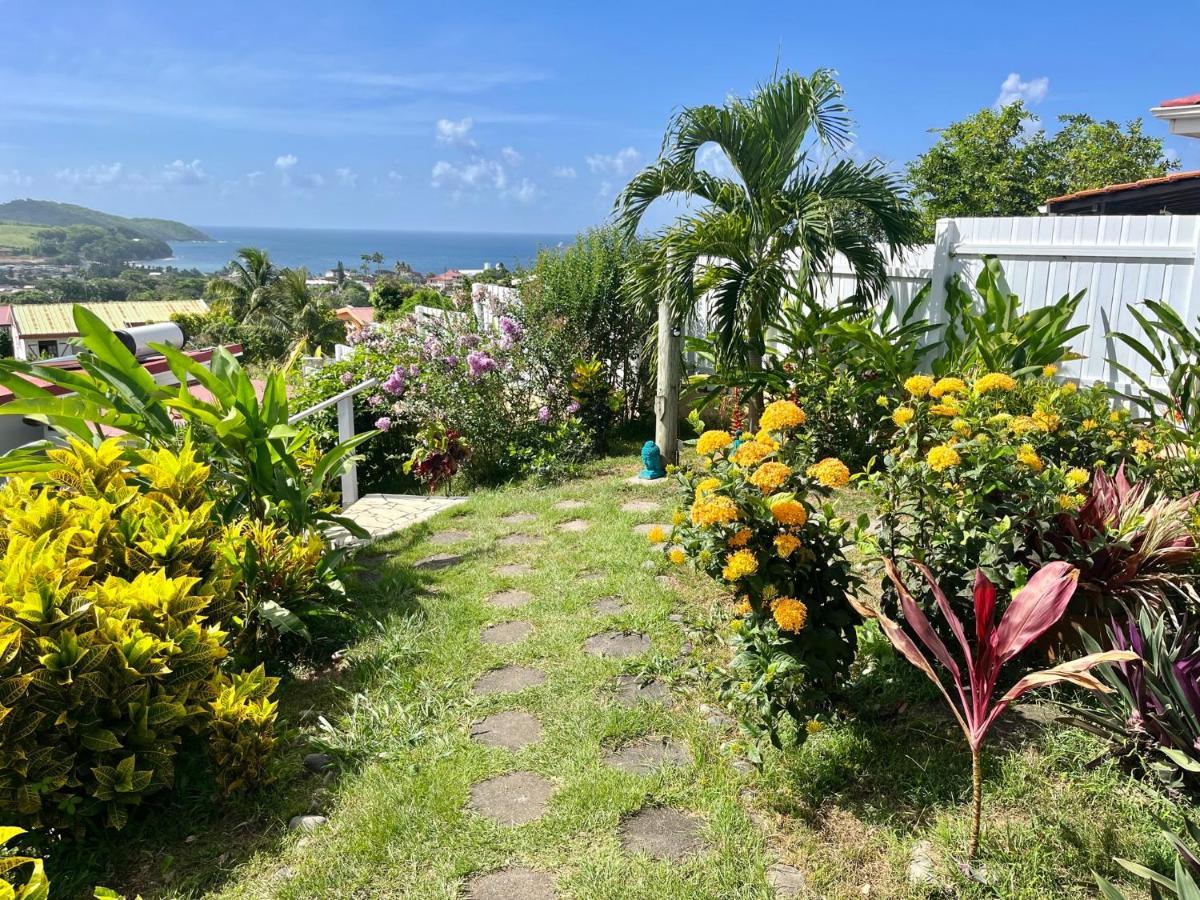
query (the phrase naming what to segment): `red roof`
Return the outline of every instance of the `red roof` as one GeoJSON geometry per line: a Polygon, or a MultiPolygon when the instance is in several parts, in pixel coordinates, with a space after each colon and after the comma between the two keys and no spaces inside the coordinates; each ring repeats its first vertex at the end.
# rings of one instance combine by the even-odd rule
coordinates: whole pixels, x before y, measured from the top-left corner
{"type": "Polygon", "coordinates": [[[1189,106],[1200,105],[1200,93],[1162,101],[1159,105],[1160,108],[1184,107],[1189,106]]]}
{"type": "Polygon", "coordinates": [[[0,327],[10,327],[12,324],[12,305],[0,305],[0,327]]]}
{"type": "Polygon", "coordinates": [[[439,275],[434,275],[426,280],[430,282],[436,282],[451,281],[459,279],[463,277],[461,273],[457,270],[451,269],[439,275]]]}
{"type": "Polygon", "coordinates": [[[1200,170],[1173,173],[1165,176],[1105,186],[1100,188],[1086,190],[1048,199],[1045,203],[1052,204],[1097,195],[1107,194],[1142,187],[1200,178],[1200,170]]]}
{"type": "MultiPolygon", "coordinates": [[[[163,356],[158,356],[143,360],[143,367],[152,374],[160,374],[169,370],[169,364],[163,356]]],[[[54,395],[61,395],[71,393],[66,389],[46,382],[41,379],[29,377],[25,379],[34,385],[44,388],[54,395]]],[[[213,354],[213,349],[190,351],[185,354],[196,362],[205,363],[210,361],[213,354]]],[[[78,371],[81,367],[75,361],[64,361],[55,363],[43,364],[66,370],[78,371]]],[[[14,399],[13,393],[9,388],[0,386],[0,405],[6,404],[14,399]]],[[[239,356],[243,349],[241,345],[234,344],[225,346],[228,351],[239,356]]]]}

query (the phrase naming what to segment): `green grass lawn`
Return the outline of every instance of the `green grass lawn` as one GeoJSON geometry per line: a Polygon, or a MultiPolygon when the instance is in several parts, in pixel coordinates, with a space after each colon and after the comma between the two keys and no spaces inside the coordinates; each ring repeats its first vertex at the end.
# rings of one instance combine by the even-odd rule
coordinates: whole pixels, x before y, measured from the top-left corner
{"type": "MultiPolygon", "coordinates": [[[[549,489],[520,486],[476,494],[467,503],[372,550],[387,555],[369,565],[379,581],[357,581],[358,637],[343,657],[288,684],[283,695],[286,717],[300,730],[285,745],[280,780],[258,794],[217,807],[205,800],[204,783],[186,779],[174,804],[106,844],[51,861],[61,882],[74,890],[99,881],[145,897],[332,898],[453,898],[472,874],[517,865],[553,875],[560,898],[769,898],[768,868],[780,862],[800,869],[811,897],[1094,897],[1091,868],[1122,881],[1113,854],[1160,866],[1168,854],[1150,815],[1169,811],[1106,762],[1088,768],[1101,747],[1080,732],[1017,717],[987,754],[984,840],[978,867],[983,883],[965,878],[958,866],[968,827],[969,759],[956,726],[903,664],[885,658],[859,675],[862,708],[797,748],[766,753],[762,771],[736,765],[744,750],[736,727],[715,713],[714,667],[725,650],[710,625],[729,618],[717,585],[679,568],[670,572],[633,527],[642,522],[669,521],[671,492],[624,483],[639,466],[628,456],[595,463],[586,478],[549,489]],[[661,862],[623,850],[617,830],[630,813],[660,804],[690,811],[702,820],[703,850],[683,862],[661,862]],[[472,784],[514,770],[537,773],[555,787],[544,816],[527,825],[500,826],[465,808],[472,784]],[[692,762],[649,775],[624,774],[605,764],[603,754],[645,735],[671,737],[687,748],[692,762]],[[470,738],[471,724],[494,712],[523,709],[542,724],[542,741],[518,751],[482,746],[470,738]],[[475,696],[470,687],[481,674],[510,662],[541,669],[546,683],[517,693],[475,696]],[[624,707],[611,694],[621,674],[655,675],[672,685],[673,705],[624,707]],[[643,632],[652,640],[649,652],[629,659],[602,659],[582,652],[587,637],[611,628],[643,632]],[[482,644],[480,629],[509,619],[532,622],[532,635],[509,647],[482,644]],[[931,844],[937,883],[913,886],[906,877],[913,848],[922,840],[931,844]],[[327,777],[306,772],[299,761],[307,751],[332,748],[339,766],[327,777]],[[484,598],[505,587],[529,591],[535,599],[522,609],[497,610],[484,598]],[[436,571],[414,571],[410,564],[437,551],[462,555],[460,564],[436,571]],[[289,817],[307,812],[328,816],[328,823],[308,835],[286,831],[289,817]],[[496,540],[518,530],[545,537],[539,546],[500,547],[496,540]],[[594,613],[595,599],[618,594],[628,609],[613,618],[594,613]],[[431,547],[427,537],[450,528],[470,533],[461,544],[431,547]],[[662,499],[662,512],[626,513],[619,506],[631,499],[662,499]],[[533,567],[529,575],[497,578],[494,568],[514,562],[533,567]],[[592,523],[585,533],[562,533],[555,525],[578,517],[592,523]],[[525,525],[499,521],[514,511],[537,516],[525,525]],[[568,511],[553,504],[569,497],[587,505],[568,511]]],[[[863,498],[847,493],[842,503],[857,514],[863,498]]]]}
{"type": "Polygon", "coordinates": [[[26,253],[31,252],[35,244],[36,233],[45,227],[0,221],[0,252],[7,251],[11,252],[26,253]]]}

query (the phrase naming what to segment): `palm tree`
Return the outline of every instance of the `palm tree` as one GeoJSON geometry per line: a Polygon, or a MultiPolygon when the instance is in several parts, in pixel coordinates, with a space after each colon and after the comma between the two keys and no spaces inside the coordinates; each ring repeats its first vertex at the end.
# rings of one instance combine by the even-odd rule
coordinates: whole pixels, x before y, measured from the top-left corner
{"type": "Polygon", "coordinates": [[[850,124],[841,87],[829,70],[821,69],[806,78],[788,71],[747,98],[681,110],[670,122],[658,160],[633,177],[616,201],[619,222],[632,236],[652,202],[667,197],[687,204],[687,211],[652,239],[650,259],[633,273],[632,289],[644,299],[668,303],[676,323],[702,311],[715,335],[718,365],[761,370],[767,332],[789,297],[811,298],[814,282],[829,273],[835,254],[844,254],[856,274],[858,301],[863,303],[886,290],[885,254],[875,241],[880,240],[892,252],[917,242],[921,226],[899,180],[877,159],[859,163],[841,155],[848,145],[850,124]],[[723,176],[697,168],[697,154],[711,145],[723,153],[730,174],[723,176]]]}
{"type": "Polygon", "coordinates": [[[245,247],[238,251],[237,258],[229,263],[229,276],[218,276],[209,281],[205,291],[208,296],[224,306],[231,318],[240,323],[250,323],[268,321],[275,318],[275,287],[280,275],[264,249],[245,247]]]}
{"type": "Polygon", "coordinates": [[[308,274],[305,268],[283,270],[277,281],[275,292],[277,298],[275,308],[279,317],[286,319],[288,331],[297,338],[294,345],[308,350],[327,349],[345,336],[345,325],[333,315],[332,306],[326,297],[313,293],[307,283],[308,274]]]}

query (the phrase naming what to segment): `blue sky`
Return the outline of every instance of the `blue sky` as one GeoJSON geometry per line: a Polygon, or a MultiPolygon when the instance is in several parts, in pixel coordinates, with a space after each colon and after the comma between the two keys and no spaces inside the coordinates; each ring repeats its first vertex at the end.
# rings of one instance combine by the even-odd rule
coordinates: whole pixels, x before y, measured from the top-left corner
{"type": "MultiPolygon", "coordinates": [[[[1180,4],[1168,27],[1157,12],[1124,2],[889,3],[632,3],[616,0],[600,3],[221,2],[190,3],[0,0],[0,200],[21,195],[75,202],[119,213],[173,217],[197,224],[221,224],[567,232],[601,221],[626,177],[654,156],[672,110],[748,92],[779,64],[805,72],[822,65],[837,68],[857,124],[854,152],[901,164],[930,145],[931,130],[1008,96],[1023,95],[1047,122],[1063,112],[1087,112],[1099,118],[1146,118],[1149,133],[1166,135],[1166,124],[1148,117],[1148,108],[1163,99],[1200,90],[1193,44],[1200,14],[1195,4],[1180,4]]],[[[1185,168],[1200,168],[1200,140],[1168,140],[1185,168]]]]}

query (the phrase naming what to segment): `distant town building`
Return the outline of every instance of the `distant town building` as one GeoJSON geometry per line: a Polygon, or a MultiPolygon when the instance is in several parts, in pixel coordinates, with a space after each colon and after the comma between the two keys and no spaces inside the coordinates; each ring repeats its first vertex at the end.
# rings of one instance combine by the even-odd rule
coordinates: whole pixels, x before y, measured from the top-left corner
{"type": "Polygon", "coordinates": [[[426,279],[425,284],[444,293],[449,293],[463,286],[467,277],[462,271],[455,269],[450,269],[440,274],[433,275],[426,279]]]}
{"type": "MultiPolygon", "coordinates": [[[[72,302],[48,304],[19,304],[12,307],[11,332],[14,357],[18,359],[52,358],[67,355],[69,345],[79,334],[74,322],[72,302]]],[[[115,330],[168,321],[176,314],[202,314],[208,311],[204,300],[192,299],[177,300],[108,302],[80,304],[95,314],[111,328],[115,330]]]]}
{"type": "Polygon", "coordinates": [[[371,306],[361,306],[357,307],[347,306],[334,310],[334,316],[345,323],[347,335],[368,327],[375,321],[376,309],[371,306]]]}

